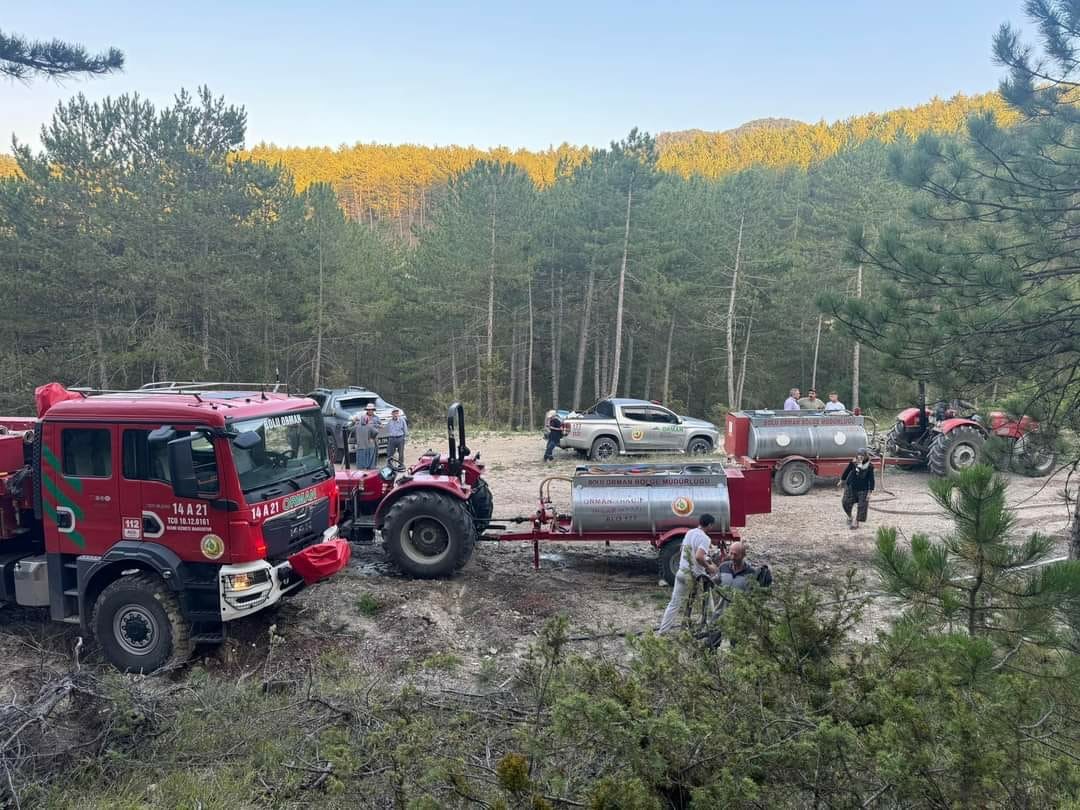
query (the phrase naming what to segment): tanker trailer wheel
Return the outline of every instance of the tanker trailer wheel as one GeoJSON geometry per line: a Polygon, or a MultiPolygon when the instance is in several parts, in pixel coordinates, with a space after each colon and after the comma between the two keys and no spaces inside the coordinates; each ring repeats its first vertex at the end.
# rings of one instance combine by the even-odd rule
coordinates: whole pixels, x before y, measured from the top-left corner
{"type": "Polygon", "coordinates": [[[609,437],[601,437],[594,441],[591,448],[590,457],[591,461],[605,461],[617,455],[618,453],[618,445],[616,441],[609,437]]]}
{"type": "Polygon", "coordinates": [[[489,487],[485,480],[481,478],[476,483],[468,500],[468,504],[472,514],[477,536],[482,534],[488,529],[493,512],[493,496],[489,487]]]}
{"type": "Polygon", "coordinates": [[[690,441],[686,452],[691,455],[705,455],[712,452],[712,444],[707,438],[701,437],[696,437],[690,441]]]}
{"type": "Polygon", "coordinates": [[[682,560],[682,552],[683,536],[675,536],[662,546],[659,552],[659,566],[660,574],[668,585],[673,585],[682,560]]]}
{"type": "Polygon", "coordinates": [[[947,433],[937,435],[931,445],[928,460],[931,473],[939,477],[954,475],[965,469],[972,467],[979,461],[980,452],[985,441],[985,437],[978,429],[968,426],[960,426],[947,433]]]}
{"type": "Polygon", "coordinates": [[[471,514],[464,501],[436,492],[417,492],[403,496],[390,507],[382,528],[383,545],[390,560],[402,572],[418,578],[432,578],[450,575],[469,560],[475,545],[476,532],[471,514]]]}
{"type": "Polygon", "coordinates": [[[145,572],[121,577],[104,588],[94,604],[91,626],[107,660],[122,671],[148,673],[167,665],[179,663],[190,657],[193,647],[190,635],[190,624],[183,618],[177,598],[159,576],[145,572]]]}
{"type": "Polygon", "coordinates": [[[792,461],[781,468],[779,480],[781,490],[788,496],[800,496],[809,492],[813,485],[814,475],[809,463],[802,461],[792,461]]]}
{"type": "Polygon", "coordinates": [[[1034,477],[1045,477],[1052,471],[1056,461],[1056,453],[1051,440],[1041,437],[1036,433],[1027,433],[1014,442],[1008,464],[1013,471],[1023,475],[1034,477]]]}

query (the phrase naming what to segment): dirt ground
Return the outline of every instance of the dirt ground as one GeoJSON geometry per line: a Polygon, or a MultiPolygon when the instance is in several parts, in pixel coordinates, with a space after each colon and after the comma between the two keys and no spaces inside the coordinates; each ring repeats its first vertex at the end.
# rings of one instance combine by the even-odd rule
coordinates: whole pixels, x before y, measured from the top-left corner
{"type": "MultiPolygon", "coordinates": [[[[646,544],[569,543],[541,545],[541,570],[533,570],[531,543],[480,543],[471,562],[453,580],[419,581],[398,576],[384,561],[380,545],[354,546],[350,566],[335,578],[308,589],[269,614],[236,623],[225,646],[199,652],[196,663],[212,671],[243,672],[264,663],[268,655],[297,657],[340,655],[395,682],[434,679],[468,684],[477,678],[496,684],[510,677],[546,619],[562,613],[569,617],[574,644],[583,651],[593,647],[616,649],[625,644],[623,635],[655,627],[669,596],[670,588],[658,584],[656,553],[646,544]],[[270,650],[271,629],[286,642],[270,650]]],[[[769,563],[777,580],[803,578],[823,587],[842,580],[852,566],[865,577],[867,592],[875,587],[869,564],[876,526],[896,526],[907,538],[918,531],[936,535],[950,528],[934,506],[927,491],[928,473],[888,470],[873,499],[869,526],[853,531],[847,528],[833,481],[821,481],[804,497],[787,497],[774,490],[771,514],[750,517],[742,536],[748,541],[750,561],[769,563]]],[[[470,438],[470,446],[481,451],[494,497],[496,520],[534,512],[538,485],[547,474],[571,474],[579,459],[568,452],[551,465],[542,463],[543,444],[539,436],[483,434],[470,438]]],[[[78,636],[77,628],[49,622],[44,611],[5,607],[0,614],[0,676],[42,660],[69,658],[78,636]]],[[[1010,476],[1009,502],[1018,508],[1019,530],[1062,534],[1069,517],[1060,495],[1065,481],[1010,476]]],[[[879,599],[873,601],[860,631],[867,636],[890,614],[890,605],[879,599]]],[[[427,446],[441,447],[443,437],[413,438],[407,457],[417,457],[427,446]]],[[[89,643],[88,661],[100,660],[89,643]]]]}

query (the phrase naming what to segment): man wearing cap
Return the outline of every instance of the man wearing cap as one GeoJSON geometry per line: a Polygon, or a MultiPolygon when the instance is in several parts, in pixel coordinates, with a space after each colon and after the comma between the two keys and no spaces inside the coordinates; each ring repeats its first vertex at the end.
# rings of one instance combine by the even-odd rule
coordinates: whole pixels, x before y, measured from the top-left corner
{"type": "Polygon", "coordinates": [[[356,466],[360,469],[372,469],[376,468],[377,452],[377,438],[381,425],[375,411],[374,403],[367,403],[364,413],[354,418],[354,431],[356,443],[356,466]]]}
{"type": "Polygon", "coordinates": [[[407,434],[407,424],[399,409],[394,408],[387,426],[387,463],[396,455],[399,464],[404,468],[404,458],[405,442],[407,434]]]}

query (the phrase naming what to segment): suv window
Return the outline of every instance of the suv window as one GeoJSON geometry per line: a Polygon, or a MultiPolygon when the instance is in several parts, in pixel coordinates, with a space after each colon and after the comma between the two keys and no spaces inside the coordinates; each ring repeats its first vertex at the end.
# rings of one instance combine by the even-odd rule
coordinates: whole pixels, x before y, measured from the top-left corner
{"type": "Polygon", "coordinates": [[[642,408],[624,407],[621,414],[628,420],[640,422],[656,421],[652,418],[651,413],[648,409],[642,408]]]}
{"type": "Polygon", "coordinates": [[[111,477],[111,432],[106,429],[70,428],[62,430],[61,438],[62,452],[62,468],[64,476],[106,478],[111,477]]]}

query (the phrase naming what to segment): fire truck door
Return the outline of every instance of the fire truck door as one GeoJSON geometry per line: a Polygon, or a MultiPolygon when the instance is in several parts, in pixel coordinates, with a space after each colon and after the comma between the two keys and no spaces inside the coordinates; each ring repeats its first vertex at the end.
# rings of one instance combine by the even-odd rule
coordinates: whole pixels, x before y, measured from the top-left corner
{"type": "Polygon", "coordinates": [[[47,541],[54,541],[48,529],[50,524],[56,528],[55,549],[62,553],[101,554],[117,540],[120,534],[119,471],[117,461],[117,432],[115,427],[90,427],[54,424],[43,448],[42,478],[43,504],[46,521],[47,541]],[[51,448],[60,450],[58,456],[51,448]]]}

